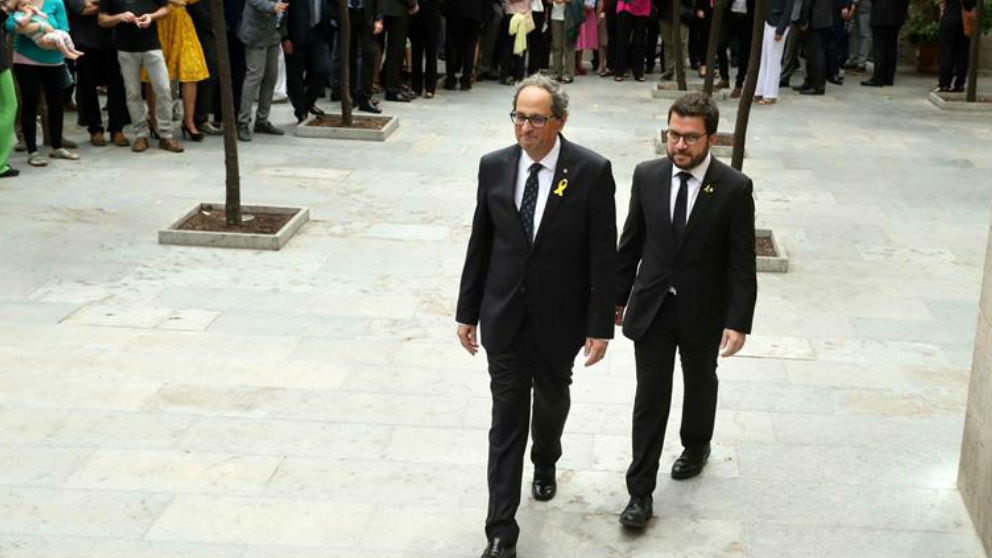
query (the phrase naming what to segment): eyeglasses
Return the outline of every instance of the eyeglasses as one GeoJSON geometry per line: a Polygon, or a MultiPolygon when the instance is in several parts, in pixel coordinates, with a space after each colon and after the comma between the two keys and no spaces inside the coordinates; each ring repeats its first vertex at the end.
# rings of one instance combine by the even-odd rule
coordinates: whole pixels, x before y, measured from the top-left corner
{"type": "Polygon", "coordinates": [[[702,138],[707,136],[707,134],[680,134],[669,129],[666,133],[668,143],[674,144],[678,144],[680,140],[685,140],[686,145],[690,146],[694,145],[702,138]]]}
{"type": "Polygon", "coordinates": [[[530,116],[524,115],[515,111],[510,113],[511,121],[517,126],[522,126],[529,121],[532,127],[537,128],[542,128],[550,119],[555,118],[554,116],[532,115],[530,116]]]}

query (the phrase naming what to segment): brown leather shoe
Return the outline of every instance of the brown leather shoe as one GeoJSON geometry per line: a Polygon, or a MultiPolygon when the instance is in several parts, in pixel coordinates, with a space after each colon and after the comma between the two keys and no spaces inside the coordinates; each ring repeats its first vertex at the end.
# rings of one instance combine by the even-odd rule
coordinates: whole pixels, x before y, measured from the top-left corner
{"type": "Polygon", "coordinates": [[[729,96],[732,99],[737,99],[741,97],[742,93],[742,89],[737,87],[735,87],[732,91],[729,96]]]}
{"type": "Polygon", "coordinates": [[[134,141],[130,149],[134,152],[142,152],[148,149],[148,142],[147,138],[143,137],[137,137],[134,141]]]}
{"type": "Polygon", "coordinates": [[[113,132],[111,136],[111,140],[115,146],[122,147],[126,147],[130,145],[130,142],[127,138],[122,132],[118,131],[119,132],[113,132]]]}
{"type": "Polygon", "coordinates": [[[159,148],[171,152],[176,153],[180,153],[184,151],[183,146],[175,139],[170,138],[168,139],[160,139],[158,144],[159,148]]]}
{"type": "Polygon", "coordinates": [[[91,134],[90,138],[90,142],[92,146],[99,147],[103,147],[107,145],[107,143],[103,132],[96,132],[91,134]]]}

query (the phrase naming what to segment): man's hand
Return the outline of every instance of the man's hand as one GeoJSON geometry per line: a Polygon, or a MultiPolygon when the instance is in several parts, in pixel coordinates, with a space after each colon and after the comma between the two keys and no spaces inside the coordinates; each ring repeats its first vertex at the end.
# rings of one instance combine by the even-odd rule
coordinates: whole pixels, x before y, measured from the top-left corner
{"type": "Polygon", "coordinates": [[[127,11],[122,13],[118,16],[121,22],[128,23],[136,23],[137,16],[133,12],[127,11]]]}
{"type": "Polygon", "coordinates": [[[608,340],[604,339],[599,339],[587,338],[585,344],[583,354],[588,357],[585,363],[586,367],[592,366],[601,360],[605,356],[608,344],[608,340]]]}
{"type": "Polygon", "coordinates": [[[720,355],[723,357],[730,357],[737,353],[744,346],[747,335],[744,333],[730,329],[724,329],[720,349],[720,355]]]}
{"type": "Polygon", "coordinates": [[[478,352],[477,331],[477,326],[459,324],[457,328],[457,335],[462,346],[469,354],[474,356],[478,352]]]}
{"type": "Polygon", "coordinates": [[[383,31],[383,22],[380,20],[378,20],[374,22],[373,29],[373,35],[378,35],[382,33],[383,31]]]}
{"type": "Polygon", "coordinates": [[[780,35],[776,33],[774,36],[774,41],[779,42],[782,40],[782,35],[780,35]]]}
{"type": "Polygon", "coordinates": [[[284,12],[289,6],[290,5],[286,2],[277,2],[274,7],[273,9],[276,14],[280,14],[284,12]]]}
{"type": "Polygon", "coordinates": [[[701,19],[705,19],[705,12],[702,10],[697,10],[696,14],[697,18],[701,19]]]}
{"type": "Polygon", "coordinates": [[[415,4],[412,8],[408,9],[408,14],[411,15],[416,15],[419,11],[419,4],[415,4]]]}
{"type": "Polygon", "coordinates": [[[290,56],[294,54],[294,47],[292,41],[288,40],[284,40],[282,43],[282,47],[285,54],[290,56]]]}
{"type": "Polygon", "coordinates": [[[98,10],[98,0],[85,0],[81,13],[81,15],[87,16],[96,14],[98,10]]]}
{"type": "Polygon", "coordinates": [[[140,28],[148,28],[153,21],[151,14],[142,14],[144,15],[134,17],[134,23],[140,28]]]}
{"type": "Polygon", "coordinates": [[[616,326],[622,326],[624,317],[625,307],[623,306],[616,306],[615,311],[614,322],[616,326]]]}

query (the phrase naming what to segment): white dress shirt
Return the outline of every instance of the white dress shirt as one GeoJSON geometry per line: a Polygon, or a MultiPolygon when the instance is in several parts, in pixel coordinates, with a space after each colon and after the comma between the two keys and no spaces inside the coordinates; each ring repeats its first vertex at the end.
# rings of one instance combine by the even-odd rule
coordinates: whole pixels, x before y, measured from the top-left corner
{"type": "MultiPolygon", "coordinates": [[[[538,181],[539,185],[534,216],[534,222],[533,231],[536,238],[550,192],[551,186],[560,152],[560,139],[556,138],[553,148],[542,160],[536,162],[541,164],[542,168],[538,173],[538,181]]],[[[522,150],[518,166],[514,196],[515,205],[519,212],[523,199],[526,182],[530,174],[530,168],[535,163],[526,152],[522,150]]]]}
{"type": "MultiPolygon", "coordinates": [[[[711,154],[708,154],[706,157],[699,165],[692,169],[681,169],[673,164],[672,169],[670,203],[670,223],[674,218],[674,214],[677,197],[681,182],[678,176],[679,172],[689,172],[691,176],[688,181],[687,188],[687,196],[686,217],[687,223],[692,210],[711,162],[711,154]]],[[[705,137],[700,139],[705,141],[705,137]]]]}

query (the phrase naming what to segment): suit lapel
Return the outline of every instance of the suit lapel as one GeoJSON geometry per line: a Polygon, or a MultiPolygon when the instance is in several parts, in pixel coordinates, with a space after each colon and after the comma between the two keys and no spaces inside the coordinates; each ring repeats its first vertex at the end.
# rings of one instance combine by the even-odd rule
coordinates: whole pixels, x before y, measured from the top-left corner
{"type": "Polygon", "coordinates": [[[717,187],[717,182],[719,175],[718,168],[719,162],[714,158],[712,158],[706,174],[703,180],[689,216],[685,231],[679,244],[675,249],[678,250],[692,232],[694,228],[705,215],[709,208],[717,187]]]}
{"type": "Polygon", "coordinates": [[[544,211],[533,245],[537,246],[543,237],[560,204],[568,194],[569,183],[565,182],[565,188],[556,194],[563,182],[572,180],[570,167],[572,163],[572,151],[570,145],[564,138],[560,136],[560,151],[544,211]]]}

